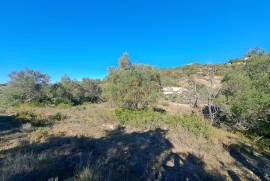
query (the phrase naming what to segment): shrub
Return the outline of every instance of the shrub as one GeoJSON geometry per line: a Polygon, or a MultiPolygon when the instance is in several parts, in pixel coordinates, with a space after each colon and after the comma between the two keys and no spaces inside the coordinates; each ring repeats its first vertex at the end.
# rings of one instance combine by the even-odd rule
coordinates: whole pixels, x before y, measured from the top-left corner
{"type": "Polygon", "coordinates": [[[102,100],[101,94],[102,96],[102,90],[100,86],[99,85],[97,80],[93,80],[88,78],[84,78],[81,83],[81,84],[83,91],[83,102],[98,102],[102,100]]]}
{"type": "Polygon", "coordinates": [[[45,126],[53,123],[52,122],[52,121],[47,119],[47,117],[45,115],[33,112],[34,111],[21,111],[16,114],[16,119],[17,119],[23,123],[31,123],[31,125],[36,126],[45,126]]]}
{"type": "Polygon", "coordinates": [[[164,120],[164,116],[160,114],[162,113],[151,111],[153,110],[148,109],[140,111],[136,111],[125,109],[117,109],[116,111],[116,115],[121,125],[129,125],[135,127],[151,128],[155,128],[159,126],[164,120]]]}
{"type": "Polygon", "coordinates": [[[253,51],[247,56],[249,57],[246,64],[234,69],[228,74],[224,78],[223,82],[223,86],[221,92],[225,99],[219,99],[223,107],[227,111],[231,118],[231,122],[235,123],[238,125],[237,129],[241,129],[250,133],[268,137],[270,137],[270,83],[269,85],[270,78],[270,55],[262,52],[253,51]]]}
{"type": "Polygon", "coordinates": [[[17,72],[12,72],[10,75],[10,80],[9,82],[3,91],[3,94],[6,99],[6,103],[7,102],[12,105],[20,103],[41,102],[47,100],[47,96],[49,85],[49,76],[45,74],[43,74],[37,71],[26,69],[28,70],[24,70],[17,72]]]}
{"type": "Polygon", "coordinates": [[[130,61],[124,56],[120,61],[120,67],[116,69],[111,69],[107,78],[106,83],[107,81],[107,86],[106,86],[109,96],[116,105],[120,107],[129,109],[136,110],[144,109],[148,107],[152,107],[156,102],[158,95],[160,91],[160,76],[155,69],[149,66],[141,65],[132,65],[131,62],[122,62],[125,61],[130,61]]]}
{"type": "Polygon", "coordinates": [[[47,116],[43,114],[34,112],[35,111],[19,111],[16,115],[16,119],[17,119],[23,123],[29,123],[34,126],[44,126],[53,124],[55,121],[59,121],[62,120],[66,118],[66,116],[60,113],[59,112],[51,115],[47,116]]]}
{"type": "Polygon", "coordinates": [[[154,110],[149,109],[141,111],[136,111],[124,109],[117,109],[115,113],[120,123],[120,124],[134,127],[139,128],[151,129],[159,127],[164,124],[172,128],[174,128],[178,125],[182,126],[193,134],[197,136],[201,135],[207,138],[208,138],[212,131],[212,126],[205,120],[195,115],[170,115],[164,114],[157,112],[152,111],[154,110]]]}
{"type": "Polygon", "coordinates": [[[168,116],[165,122],[170,125],[175,125],[179,124],[185,128],[189,131],[197,136],[202,135],[207,138],[208,138],[211,133],[212,129],[211,125],[205,120],[197,116],[193,115],[185,115],[181,116],[168,116]]]}
{"type": "Polygon", "coordinates": [[[70,79],[70,78],[66,76],[62,78],[60,82],[51,86],[50,97],[53,103],[57,105],[58,104],[63,104],[78,105],[83,103],[84,102],[98,102],[103,99],[101,97],[102,92],[101,88],[96,80],[88,79],[90,78],[85,78],[81,81],[75,81],[70,79]]]}

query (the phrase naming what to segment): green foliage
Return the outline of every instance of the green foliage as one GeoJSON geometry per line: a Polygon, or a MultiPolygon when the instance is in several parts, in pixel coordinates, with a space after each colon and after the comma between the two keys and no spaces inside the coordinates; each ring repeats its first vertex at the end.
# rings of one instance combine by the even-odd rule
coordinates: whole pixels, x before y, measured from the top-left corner
{"type": "Polygon", "coordinates": [[[51,124],[52,123],[48,120],[47,119],[44,115],[35,113],[36,112],[30,111],[21,111],[16,114],[16,119],[17,119],[23,123],[31,123],[31,125],[36,126],[43,126],[51,124]]]}
{"type": "Polygon", "coordinates": [[[63,120],[67,118],[67,116],[59,112],[53,113],[55,114],[46,115],[42,113],[40,113],[30,109],[31,110],[26,110],[18,111],[16,115],[16,119],[22,122],[23,123],[29,123],[34,126],[45,126],[53,124],[54,122],[63,120]]]}
{"type": "MultiPolygon", "coordinates": [[[[116,69],[111,69],[108,76],[106,81],[107,83],[106,87],[107,93],[107,97],[109,97],[117,106],[130,109],[137,110],[142,109],[153,106],[156,102],[158,96],[160,92],[160,76],[155,69],[149,66],[141,65],[133,65],[130,63],[124,63],[120,61],[120,67],[116,69]]],[[[126,61],[130,59],[125,58],[126,61]]]]}
{"type": "Polygon", "coordinates": [[[117,109],[115,113],[116,113],[116,117],[117,117],[121,125],[129,125],[134,127],[151,128],[156,128],[164,121],[164,117],[161,113],[152,111],[153,110],[148,109],[140,111],[136,111],[125,109],[117,109]]]}
{"type": "Polygon", "coordinates": [[[185,128],[189,131],[197,136],[199,135],[203,135],[204,137],[209,138],[210,134],[211,134],[212,128],[210,124],[205,120],[195,115],[187,115],[179,116],[175,115],[177,116],[169,116],[165,121],[166,123],[171,125],[175,125],[179,124],[185,128]]]}
{"type": "Polygon", "coordinates": [[[270,83],[270,55],[260,52],[253,51],[248,55],[248,59],[246,65],[240,66],[234,69],[228,74],[224,77],[222,90],[221,91],[226,98],[223,103],[223,107],[227,107],[227,110],[232,117],[232,120],[239,124],[244,130],[248,130],[253,133],[270,137],[270,83]]]}
{"type": "Polygon", "coordinates": [[[77,105],[82,103],[85,102],[97,102],[101,100],[101,96],[102,92],[101,87],[99,86],[97,81],[88,78],[84,78],[81,82],[72,80],[68,77],[67,76],[63,77],[59,83],[52,85],[52,87],[50,93],[50,98],[54,104],[61,104],[59,103],[66,104],[77,105]]]}
{"type": "Polygon", "coordinates": [[[102,100],[102,90],[99,84],[99,81],[97,80],[93,80],[88,78],[84,78],[81,83],[80,83],[83,90],[83,99],[82,97],[83,102],[98,102],[102,100]]]}
{"type": "Polygon", "coordinates": [[[46,101],[47,97],[47,93],[49,88],[49,76],[45,74],[43,74],[37,71],[26,69],[28,70],[24,70],[17,72],[12,72],[10,75],[10,81],[3,91],[2,95],[5,99],[5,102],[10,105],[19,104],[17,103],[22,103],[39,102],[46,101]]]}
{"type": "Polygon", "coordinates": [[[51,91],[51,99],[54,104],[64,103],[67,104],[79,104],[83,95],[82,91],[82,87],[81,87],[79,82],[71,80],[69,77],[65,76],[64,76],[59,83],[53,85],[51,91]]]}
{"type": "Polygon", "coordinates": [[[84,102],[98,102],[102,100],[101,96],[102,90],[99,84],[99,81],[85,78],[81,81],[75,81],[66,76],[62,78],[60,82],[53,85],[49,84],[49,76],[33,70],[23,70],[18,72],[14,72],[10,74],[10,79],[9,83],[5,86],[0,86],[0,92],[1,110],[4,107],[12,106],[25,103],[30,104],[37,106],[45,105],[49,104],[53,104],[57,105],[61,103],[64,104],[76,105],[81,104],[84,102]]]}
{"type": "Polygon", "coordinates": [[[183,127],[189,131],[193,134],[197,136],[201,135],[207,138],[208,138],[211,133],[212,129],[211,125],[205,120],[195,115],[169,115],[157,112],[155,112],[151,109],[147,109],[142,111],[134,111],[126,109],[117,109],[115,113],[121,125],[126,125],[138,128],[152,129],[160,127],[164,124],[173,128],[177,127],[177,125],[179,125],[183,127]]]}

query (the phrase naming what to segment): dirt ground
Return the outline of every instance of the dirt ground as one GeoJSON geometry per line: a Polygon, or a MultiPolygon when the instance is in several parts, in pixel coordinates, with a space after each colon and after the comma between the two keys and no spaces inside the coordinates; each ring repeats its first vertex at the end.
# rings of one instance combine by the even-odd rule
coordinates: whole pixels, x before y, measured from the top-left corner
{"type": "MultiPolygon", "coordinates": [[[[51,178],[56,178],[60,180],[72,179],[79,180],[80,177],[75,173],[84,173],[86,167],[92,171],[94,175],[87,175],[94,180],[207,180],[270,180],[270,156],[263,152],[256,151],[251,146],[239,139],[236,135],[227,133],[221,130],[214,134],[214,138],[208,139],[192,135],[185,129],[180,126],[173,128],[162,127],[150,130],[127,127],[120,126],[116,119],[111,113],[114,110],[107,104],[105,105],[94,105],[75,108],[56,110],[67,116],[64,120],[59,121],[49,127],[35,128],[21,123],[11,114],[0,115],[0,174],[0,179],[5,180],[47,180],[51,178]],[[32,166],[26,167],[27,164],[32,166]]],[[[40,112],[51,114],[56,111],[54,108],[41,108],[40,112]]]]}

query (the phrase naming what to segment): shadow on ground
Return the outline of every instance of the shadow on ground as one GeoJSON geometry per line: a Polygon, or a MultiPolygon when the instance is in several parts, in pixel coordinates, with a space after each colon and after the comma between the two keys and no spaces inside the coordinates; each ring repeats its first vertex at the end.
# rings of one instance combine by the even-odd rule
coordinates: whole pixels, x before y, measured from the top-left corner
{"type": "Polygon", "coordinates": [[[179,180],[226,180],[217,173],[210,173],[205,170],[203,161],[199,158],[192,154],[187,155],[182,157],[172,152],[172,145],[165,137],[166,131],[159,129],[146,132],[138,132],[128,133],[124,132],[123,128],[119,128],[109,132],[103,137],[98,139],[82,137],[50,137],[45,143],[35,144],[30,144],[26,143],[19,147],[13,149],[2,151],[4,159],[0,161],[0,173],[2,173],[0,179],[5,180],[47,180],[51,178],[58,178],[58,180],[117,180],[166,180],[170,181],[179,180]]]}
{"type": "Polygon", "coordinates": [[[245,168],[251,171],[258,177],[262,180],[265,181],[269,181],[270,179],[270,155],[268,155],[264,153],[259,153],[255,152],[252,148],[246,145],[242,144],[234,144],[229,146],[229,152],[232,157],[245,168]]]}
{"type": "Polygon", "coordinates": [[[3,136],[8,135],[6,134],[11,134],[20,130],[21,124],[21,122],[16,119],[15,116],[1,115],[0,116],[0,137],[3,136]]]}

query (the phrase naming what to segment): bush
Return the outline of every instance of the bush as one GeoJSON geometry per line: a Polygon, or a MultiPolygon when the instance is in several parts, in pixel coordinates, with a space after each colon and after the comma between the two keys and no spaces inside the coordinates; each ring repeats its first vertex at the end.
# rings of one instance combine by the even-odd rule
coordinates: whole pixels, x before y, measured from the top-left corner
{"type": "Polygon", "coordinates": [[[154,110],[149,109],[141,111],[136,111],[124,109],[117,109],[115,113],[121,125],[126,125],[138,128],[152,129],[160,127],[165,124],[166,125],[172,128],[174,128],[178,125],[182,126],[193,134],[197,136],[201,135],[207,138],[208,138],[211,133],[212,129],[211,125],[205,120],[195,115],[169,115],[157,112],[152,111],[154,110]]]}
{"type": "Polygon", "coordinates": [[[129,125],[135,127],[152,128],[156,128],[164,121],[164,117],[161,113],[152,111],[153,110],[148,109],[140,111],[136,111],[125,109],[117,109],[115,113],[121,125],[129,125]]]}
{"type": "Polygon", "coordinates": [[[55,121],[62,120],[66,118],[66,116],[61,114],[62,113],[57,113],[49,116],[43,115],[45,114],[37,113],[36,112],[29,110],[31,111],[19,111],[16,115],[16,119],[17,119],[23,123],[29,123],[34,126],[44,126],[53,124],[55,121]]]}
{"type": "Polygon", "coordinates": [[[44,115],[38,114],[31,111],[21,111],[16,114],[16,119],[17,119],[23,123],[31,123],[31,125],[36,126],[44,126],[48,124],[48,122],[46,118],[45,119],[44,115]]]}
{"type": "Polygon", "coordinates": [[[2,95],[3,94],[4,98],[6,98],[6,102],[12,105],[20,103],[40,102],[45,101],[47,100],[47,96],[49,85],[49,76],[45,74],[43,74],[37,71],[26,69],[28,70],[24,70],[17,72],[12,72],[10,75],[10,80],[9,82],[3,91],[2,95]]]}
{"type": "Polygon", "coordinates": [[[124,108],[135,110],[139,110],[144,109],[148,107],[152,107],[155,104],[160,91],[160,77],[156,70],[149,66],[141,65],[132,65],[131,62],[122,62],[125,61],[130,61],[125,55],[120,61],[120,67],[116,69],[111,69],[107,78],[106,83],[107,81],[107,86],[106,86],[109,98],[118,106],[124,108]]]}
{"type": "Polygon", "coordinates": [[[57,105],[58,104],[63,104],[78,105],[83,103],[84,102],[98,102],[102,100],[101,96],[102,92],[101,87],[99,86],[97,81],[87,78],[85,78],[81,81],[75,81],[70,79],[70,78],[66,76],[62,78],[60,82],[51,86],[50,97],[53,103],[57,105]]]}
{"type": "Polygon", "coordinates": [[[195,135],[197,136],[202,135],[207,138],[209,138],[210,134],[211,134],[212,128],[208,121],[205,120],[194,115],[184,115],[182,116],[168,116],[165,122],[170,125],[175,125],[179,124],[195,135]]]}
{"type": "Polygon", "coordinates": [[[219,98],[221,104],[225,111],[229,114],[231,118],[231,122],[235,123],[239,126],[236,128],[249,132],[249,133],[267,137],[270,138],[270,83],[269,85],[270,77],[270,55],[260,51],[253,51],[248,54],[248,58],[245,65],[240,66],[234,69],[228,74],[224,78],[223,82],[223,86],[221,92],[225,99],[219,98]]]}

